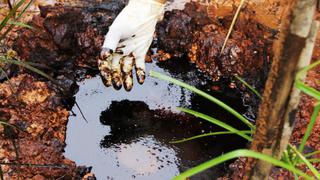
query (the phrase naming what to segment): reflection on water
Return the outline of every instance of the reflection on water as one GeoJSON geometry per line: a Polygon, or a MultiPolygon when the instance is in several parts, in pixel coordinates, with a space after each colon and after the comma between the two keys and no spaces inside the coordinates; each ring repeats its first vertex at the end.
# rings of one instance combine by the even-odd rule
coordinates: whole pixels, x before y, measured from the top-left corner
{"type": "MultiPolygon", "coordinates": [[[[207,104],[202,104],[201,99],[188,91],[167,82],[148,77],[144,85],[136,84],[130,93],[123,90],[116,91],[112,88],[105,88],[101,81],[100,76],[81,82],[79,91],[76,95],[76,100],[89,122],[87,123],[82,119],[77,108],[71,110],[78,115],[69,117],[65,152],[65,156],[73,160],[79,165],[92,166],[92,171],[98,179],[106,179],[125,180],[129,179],[162,180],[170,179],[181,172],[224,152],[245,145],[237,137],[225,136],[229,138],[227,143],[223,138],[215,138],[211,137],[180,144],[169,144],[174,139],[179,139],[206,132],[217,130],[217,128],[198,119],[181,114],[174,108],[178,106],[206,109],[210,111],[219,109],[207,104]]],[[[168,70],[159,67],[155,63],[146,65],[148,70],[152,69],[178,78],[190,84],[197,85],[206,84],[204,79],[196,72],[192,71],[190,65],[179,62],[175,64],[160,64],[168,70]]],[[[195,177],[195,179],[211,179],[220,176],[224,171],[224,166],[222,165],[205,172],[195,177]]],[[[227,119],[232,119],[223,113],[216,112],[227,119]]]]}

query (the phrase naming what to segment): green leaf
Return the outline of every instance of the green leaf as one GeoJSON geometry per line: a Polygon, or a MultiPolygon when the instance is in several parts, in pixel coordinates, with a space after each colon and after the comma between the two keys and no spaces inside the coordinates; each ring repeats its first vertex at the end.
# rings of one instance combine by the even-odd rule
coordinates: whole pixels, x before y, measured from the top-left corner
{"type": "Polygon", "coordinates": [[[192,110],[184,108],[177,108],[183,112],[190,114],[205,120],[223,128],[244,138],[249,141],[252,141],[252,138],[245,133],[244,133],[225,123],[221,121],[209,116],[192,110]]]}
{"type": "Polygon", "coordinates": [[[300,170],[292,166],[267,155],[253,151],[244,149],[238,149],[240,150],[235,150],[208,161],[201,164],[182,173],[173,179],[174,180],[185,180],[185,179],[201,172],[219,164],[229,160],[241,157],[247,157],[254,158],[265,161],[274,165],[288,170],[299,175],[300,176],[308,180],[313,180],[313,178],[309,176],[300,170]]]}
{"type": "Polygon", "coordinates": [[[250,134],[253,132],[249,131],[243,131],[235,132],[225,131],[221,131],[219,132],[215,132],[207,133],[199,135],[193,136],[189,138],[187,138],[180,140],[173,141],[169,142],[175,144],[177,143],[180,143],[189,141],[200,138],[211,136],[224,135],[233,134],[242,133],[246,134],[250,134]]]}
{"type": "Polygon", "coordinates": [[[237,118],[244,123],[253,130],[255,130],[255,126],[251,123],[248,120],[235,110],[223,102],[212,96],[194,87],[182,82],[170,77],[157,72],[155,72],[151,70],[150,73],[151,76],[160,79],[173,83],[177,85],[185,88],[207,99],[221,107],[233,115],[237,118]]]}

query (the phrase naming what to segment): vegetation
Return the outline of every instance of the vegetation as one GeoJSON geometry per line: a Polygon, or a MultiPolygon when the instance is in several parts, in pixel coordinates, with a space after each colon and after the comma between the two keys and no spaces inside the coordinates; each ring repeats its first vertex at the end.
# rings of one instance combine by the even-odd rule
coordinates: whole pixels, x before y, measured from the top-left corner
{"type": "MultiPolygon", "coordinates": [[[[319,161],[319,159],[310,159],[311,156],[319,153],[319,151],[307,154],[302,154],[303,150],[310,135],[320,108],[320,92],[302,82],[301,78],[304,73],[320,64],[320,60],[303,69],[297,73],[295,84],[298,89],[307,94],[315,98],[319,101],[315,106],[314,111],[307,129],[298,149],[297,148],[289,144],[287,151],[284,152],[281,161],[273,157],[249,150],[243,149],[236,150],[223,155],[190,169],[176,177],[175,180],[181,180],[201,172],[209,168],[234,158],[247,157],[256,158],[271,163],[275,166],[281,167],[290,171],[297,177],[300,176],[306,179],[314,179],[313,177],[303,172],[297,167],[303,164],[308,167],[316,178],[320,178],[320,174],[311,163],[319,161]]],[[[221,121],[201,113],[189,109],[179,108],[182,112],[190,114],[217,125],[227,130],[228,131],[214,132],[207,134],[203,134],[177,141],[173,141],[173,143],[180,143],[204,137],[229,134],[236,134],[244,138],[249,141],[252,141],[251,135],[253,134],[255,127],[245,118],[226,104],[198,89],[175,79],[159,73],[152,71],[151,70],[150,75],[157,78],[168,81],[185,88],[197,94],[202,96],[223,108],[248,126],[252,130],[247,130],[245,131],[236,129],[221,121]]],[[[251,89],[254,89],[248,83],[243,83],[251,89]]]]}

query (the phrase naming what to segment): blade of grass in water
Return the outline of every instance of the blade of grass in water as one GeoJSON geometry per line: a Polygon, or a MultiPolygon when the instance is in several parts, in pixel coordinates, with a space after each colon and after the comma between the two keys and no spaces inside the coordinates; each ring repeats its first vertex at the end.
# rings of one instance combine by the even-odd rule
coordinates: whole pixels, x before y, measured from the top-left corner
{"type": "MultiPolygon", "coordinates": [[[[197,139],[210,136],[225,135],[232,134],[236,134],[236,132],[226,131],[222,131],[218,132],[215,132],[203,134],[195,136],[188,138],[183,139],[181,140],[171,141],[170,143],[174,144],[181,143],[197,139]]],[[[239,131],[239,133],[249,134],[253,133],[250,131],[239,131]]]]}
{"type": "Polygon", "coordinates": [[[170,77],[157,72],[151,71],[150,70],[150,75],[153,77],[167,81],[175,84],[185,88],[207,99],[221,107],[227,111],[232,114],[237,118],[244,123],[253,130],[255,130],[255,126],[251,123],[248,120],[235,110],[226,104],[212,96],[194,87],[182,82],[170,77]]]}
{"type": "Polygon", "coordinates": [[[300,153],[294,146],[290,145],[289,146],[301,161],[304,162],[311,171],[315,176],[318,179],[320,179],[320,174],[316,168],[300,153]]]}
{"type": "Polygon", "coordinates": [[[237,79],[243,84],[247,87],[257,96],[261,99],[262,99],[262,97],[259,92],[245,81],[241,78],[239,76],[235,76],[236,78],[237,79]]]}
{"type": "Polygon", "coordinates": [[[234,16],[231,24],[228,31],[227,35],[225,39],[222,47],[220,52],[220,56],[222,54],[224,50],[228,40],[232,32],[237,19],[239,15],[245,1],[246,0],[241,0],[238,8],[237,9],[237,10],[234,16]]]}
{"type": "Polygon", "coordinates": [[[188,170],[184,172],[172,180],[184,180],[207,169],[229,160],[241,157],[247,157],[254,158],[268,162],[274,165],[275,166],[281,167],[295,173],[304,178],[308,180],[313,180],[313,178],[304,173],[300,170],[290,165],[276,159],[270,156],[260,153],[255,152],[250,150],[243,149],[239,149],[239,150],[232,151],[223,155],[208,161],[188,170]]]}
{"type": "Polygon", "coordinates": [[[192,110],[184,108],[178,108],[178,110],[182,110],[181,111],[195,116],[212,123],[223,128],[240,136],[244,138],[249,141],[252,141],[252,138],[245,133],[244,133],[225,123],[221,121],[209,116],[192,110]]]}

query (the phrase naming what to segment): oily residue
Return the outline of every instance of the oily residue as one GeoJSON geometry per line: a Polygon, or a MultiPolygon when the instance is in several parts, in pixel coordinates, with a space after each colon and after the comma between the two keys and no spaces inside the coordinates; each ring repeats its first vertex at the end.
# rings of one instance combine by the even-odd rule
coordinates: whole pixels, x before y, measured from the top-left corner
{"type": "MultiPolygon", "coordinates": [[[[169,83],[149,77],[143,86],[137,86],[129,93],[123,90],[117,91],[111,88],[105,88],[101,82],[100,76],[80,82],[80,89],[76,96],[76,100],[89,122],[85,122],[76,107],[72,108],[75,114],[69,118],[65,152],[66,157],[72,159],[79,165],[92,166],[92,171],[98,179],[160,179],[169,179],[186,170],[232,149],[244,147],[246,143],[242,139],[234,136],[211,137],[178,144],[170,144],[171,141],[185,138],[209,132],[222,130],[216,126],[199,119],[181,113],[174,107],[188,107],[227,121],[232,124],[236,124],[240,128],[239,122],[233,120],[233,118],[220,108],[204,99],[184,89],[169,83]]],[[[173,70],[179,64],[164,62],[148,64],[147,68],[170,75],[203,89],[210,88],[210,83],[188,63],[179,63],[182,68],[173,70]],[[183,70],[188,70],[186,74],[183,70]]],[[[226,171],[227,163],[213,168],[192,178],[193,179],[214,179],[223,175],[226,171]]],[[[240,111],[245,112],[240,96],[236,97],[230,97],[216,93],[215,95],[227,102],[240,111]]]]}

